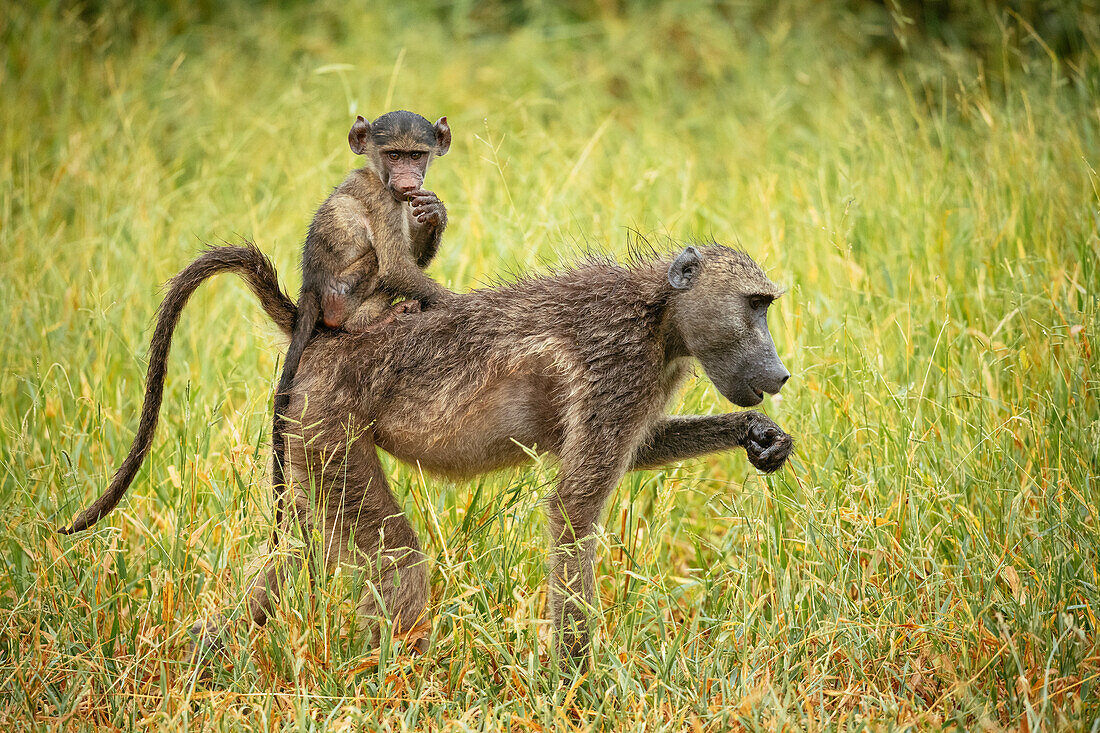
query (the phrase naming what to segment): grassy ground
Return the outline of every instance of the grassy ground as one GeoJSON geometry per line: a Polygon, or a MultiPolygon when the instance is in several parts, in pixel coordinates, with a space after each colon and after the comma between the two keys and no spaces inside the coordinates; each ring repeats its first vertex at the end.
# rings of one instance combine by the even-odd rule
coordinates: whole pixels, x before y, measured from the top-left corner
{"type": "MultiPolygon", "coordinates": [[[[9,316],[0,336],[0,726],[15,727],[513,730],[541,729],[698,730],[901,726],[1096,730],[1100,707],[1100,395],[1098,293],[1100,289],[1100,73],[1096,51],[1066,58],[1007,13],[982,55],[908,37],[904,47],[889,42],[899,17],[846,14],[809,1],[717,10],[690,2],[619,13],[612,8],[517,18],[471,5],[355,10],[334,2],[267,10],[206,10],[203,3],[155,12],[1,9],[0,300],[9,316]],[[244,289],[230,277],[211,283],[192,301],[176,335],[161,426],[151,455],[124,505],[91,533],[66,539],[52,530],[100,491],[126,452],[135,427],[158,288],[206,243],[245,235],[273,255],[290,291],[297,292],[300,239],[316,205],[355,162],[344,141],[351,118],[401,107],[451,119],[456,141],[428,181],[448,204],[452,223],[432,274],[457,289],[570,259],[586,248],[624,253],[633,229],[655,240],[705,237],[745,247],[789,292],[773,310],[771,327],[793,380],[765,409],[798,440],[797,456],[781,474],[762,478],[735,452],[626,478],[601,529],[599,638],[592,675],[567,685],[546,669],[544,546],[537,502],[555,473],[549,464],[457,484],[423,480],[414,470],[387,462],[398,493],[434,560],[432,646],[422,658],[366,648],[347,623],[348,597],[331,577],[309,593],[302,579],[267,629],[240,628],[209,678],[197,678],[185,662],[185,629],[201,614],[237,600],[269,528],[271,505],[265,481],[270,390],[284,343],[244,289]]],[[[730,410],[703,377],[691,381],[675,412],[730,410]]]]}

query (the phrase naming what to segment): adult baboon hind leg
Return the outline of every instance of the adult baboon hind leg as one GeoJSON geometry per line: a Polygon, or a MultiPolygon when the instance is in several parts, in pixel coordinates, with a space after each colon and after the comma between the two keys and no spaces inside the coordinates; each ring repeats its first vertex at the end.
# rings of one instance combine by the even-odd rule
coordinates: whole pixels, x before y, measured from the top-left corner
{"type": "MultiPolygon", "coordinates": [[[[289,478],[295,499],[294,511],[286,518],[282,531],[289,534],[291,521],[300,521],[310,565],[319,559],[329,571],[339,566],[349,569],[354,580],[363,582],[358,612],[366,621],[373,643],[378,643],[381,616],[391,619],[394,634],[409,631],[424,622],[428,597],[428,566],[416,535],[389,488],[370,432],[349,433],[330,442],[323,448],[315,448],[317,436],[304,448],[300,430],[290,429],[288,437],[289,478]]],[[[302,565],[303,558],[299,551],[273,553],[251,585],[247,594],[250,620],[262,626],[271,615],[288,578],[302,565]]],[[[198,622],[191,628],[193,655],[197,659],[219,649],[229,614],[222,614],[198,622]]]]}
{"type": "MultiPolygon", "coordinates": [[[[283,548],[267,558],[259,572],[250,584],[245,599],[251,621],[257,625],[263,626],[272,614],[280,592],[287,580],[302,564],[303,557],[296,551],[287,551],[283,548]]],[[[190,629],[191,638],[189,655],[192,661],[200,661],[223,649],[226,634],[236,613],[223,610],[195,622],[190,629]]],[[[280,532],[289,537],[292,515],[286,515],[280,532]]]]}
{"type": "Polygon", "coordinates": [[[325,451],[307,450],[307,468],[314,468],[309,483],[299,483],[300,487],[315,487],[314,492],[297,491],[300,512],[313,553],[320,550],[326,567],[332,569],[338,566],[351,570],[356,580],[363,581],[358,611],[367,622],[377,643],[381,617],[389,618],[394,634],[407,632],[424,622],[428,597],[428,564],[415,532],[390,490],[370,431],[350,434],[325,451]]]}

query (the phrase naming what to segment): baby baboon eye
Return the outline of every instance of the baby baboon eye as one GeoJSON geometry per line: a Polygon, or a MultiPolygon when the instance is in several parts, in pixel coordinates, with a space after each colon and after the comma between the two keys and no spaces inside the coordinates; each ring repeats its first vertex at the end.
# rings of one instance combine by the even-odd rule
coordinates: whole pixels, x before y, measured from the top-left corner
{"type": "Polygon", "coordinates": [[[400,156],[401,155],[397,152],[390,152],[389,151],[388,156],[390,160],[395,161],[399,160],[400,156]]]}
{"type": "Polygon", "coordinates": [[[414,161],[419,160],[421,156],[422,158],[423,153],[419,152],[413,152],[408,156],[414,161]]]}

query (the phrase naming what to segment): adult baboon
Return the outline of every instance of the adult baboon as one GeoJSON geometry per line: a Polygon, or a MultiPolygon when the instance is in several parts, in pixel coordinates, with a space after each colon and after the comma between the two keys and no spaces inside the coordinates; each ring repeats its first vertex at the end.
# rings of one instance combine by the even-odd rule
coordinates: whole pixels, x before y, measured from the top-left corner
{"type": "MultiPolygon", "coordinates": [[[[593,597],[593,530],[607,498],[624,473],[741,445],[754,466],[767,472],[780,469],[792,449],[792,439],[767,417],[754,411],[705,416],[666,416],[664,410],[696,358],[721,394],[740,406],[751,406],[780,389],[790,376],[779,360],[766,323],[767,306],[781,293],[747,254],[719,245],[685,248],[679,255],[640,258],[628,267],[597,259],[547,275],[455,296],[440,308],[398,318],[368,334],[322,333],[311,341],[292,389],[287,415],[298,422],[288,433],[289,478],[295,489],[295,514],[305,531],[322,530],[324,562],[364,565],[378,591],[361,608],[368,615],[388,613],[397,630],[410,628],[423,617],[428,596],[427,569],[416,535],[388,487],[376,448],[440,476],[465,477],[527,461],[523,444],[559,457],[558,486],[545,502],[550,532],[550,610],[566,655],[586,657],[590,639],[585,613],[593,597]]],[[[202,280],[217,271],[233,271],[245,278],[270,316],[286,332],[294,319],[294,305],[279,289],[272,265],[252,246],[212,249],[174,278],[156,329],[170,332],[186,297],[202,280]]],[[[290,559],[273,559],[249,591],[252,619],[263,624],[290,559]]],[[[143,422],[151,408],[155,420],[164,368],[152,362],[143,422]]],[[[105,495],[76,520],[85,527],[116,504],[120,495],[105,495]]]]}

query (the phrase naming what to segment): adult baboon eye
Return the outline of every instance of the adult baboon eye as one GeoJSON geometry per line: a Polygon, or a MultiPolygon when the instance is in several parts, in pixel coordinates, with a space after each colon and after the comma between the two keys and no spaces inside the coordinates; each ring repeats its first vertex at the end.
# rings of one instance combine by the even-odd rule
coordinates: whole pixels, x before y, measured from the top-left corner
{"type": "Polygon", "coordinates": [[[388,156],[390,160],[395,161],[399,160],[400,156],[401,155],[397,152],[390,152],[389,151],[388,156]]]}
{"type": "Polygon", "coordinates": [[[771,302],[769,300],[763,297],[758,296],[750,299],[750,307],[754,310],[765,310],[771,302]]]}

